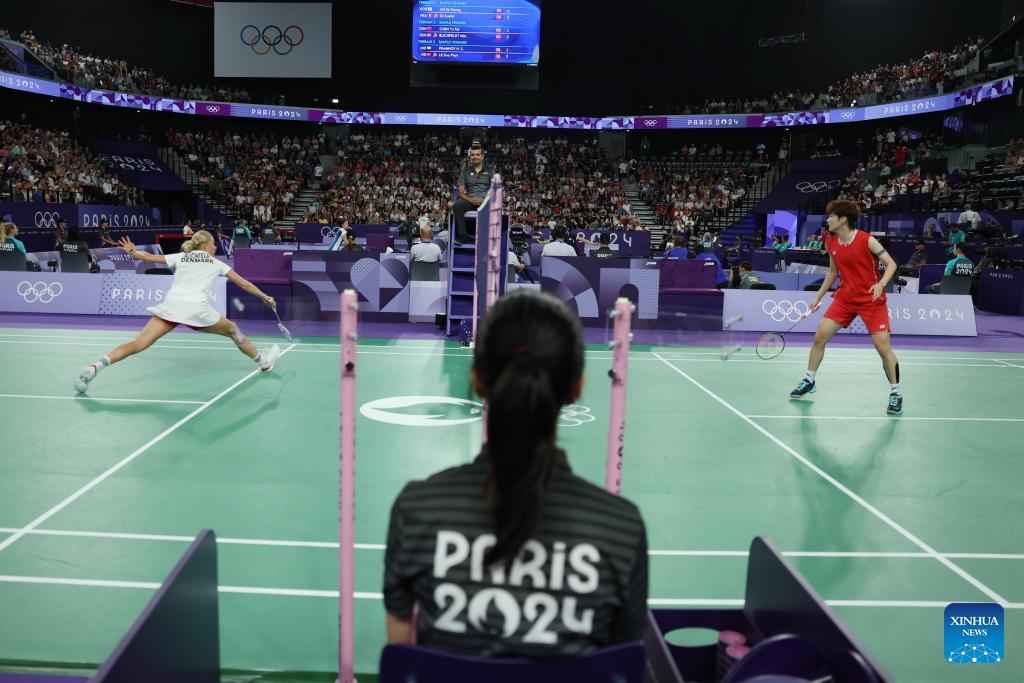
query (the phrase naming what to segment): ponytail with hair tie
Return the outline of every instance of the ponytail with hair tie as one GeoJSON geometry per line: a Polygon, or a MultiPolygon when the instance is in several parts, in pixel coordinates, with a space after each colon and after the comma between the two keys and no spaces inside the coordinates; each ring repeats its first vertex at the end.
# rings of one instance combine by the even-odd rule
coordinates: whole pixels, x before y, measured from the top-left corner
{"type": "Polygon", "coordinates": [[[561,454],[556,444],[556,427],[562,406],[572,402],[583,370],[583,336],[579,321],[564,303],[549,295],[527,290],[518,290],[498,300],[483,322],[474,355],[474,370],[488,402],[487,419],[488,442],[484,451],[490,467],[487,488],[488,504],[493,515],[495,542],[486,552],[485,561],[489,564],[502,563],[509,567],[539,525],[543,515],[551,476],[561,454]]]}

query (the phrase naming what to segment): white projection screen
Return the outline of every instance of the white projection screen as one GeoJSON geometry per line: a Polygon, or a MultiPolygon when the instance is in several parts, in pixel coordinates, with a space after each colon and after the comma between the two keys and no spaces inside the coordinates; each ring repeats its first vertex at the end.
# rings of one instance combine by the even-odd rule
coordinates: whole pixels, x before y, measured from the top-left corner
{"type": "Polygon", "coordinates": [[[230,77],[331,78],[332,3],[216,2],[214,6],[214,69],[216,77],[230,77]]]}

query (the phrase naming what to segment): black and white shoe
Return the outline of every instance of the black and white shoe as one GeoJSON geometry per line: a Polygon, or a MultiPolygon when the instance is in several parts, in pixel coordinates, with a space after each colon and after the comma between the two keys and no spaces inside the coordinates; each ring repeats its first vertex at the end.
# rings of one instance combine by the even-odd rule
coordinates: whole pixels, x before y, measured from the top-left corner
{"type": "Polygon", "coordinates": [[[891,415],[902,415],[903,398],[901,394],[895,393],[891,393],[888,400],[887,413],[891,415]]]}
{"type": "Polygon", "coordinates": [[[808,380],[805,377],[790,394],[790,399],[795,400],[803,400],[810,394],[816,392],[816,383],[808,380]]]}

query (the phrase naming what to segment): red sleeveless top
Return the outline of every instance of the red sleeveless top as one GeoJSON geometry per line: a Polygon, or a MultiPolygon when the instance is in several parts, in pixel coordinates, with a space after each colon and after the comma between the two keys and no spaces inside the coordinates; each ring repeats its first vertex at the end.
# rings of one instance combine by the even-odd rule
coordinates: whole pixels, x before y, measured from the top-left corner
{"type": "MultiPolygon", "coordinates": [[[[857,229],[850,244],[842,244],[837,236],[832,235],[828,241],[826,247],[839,271],[841,279],[834,297],[853,304],[871,303],[872,296],[869,290],[872,286],[880,281],[879,260],[870,250],[868,244],[870,235],[857,229]]],[[[884,303],[886,299],[884,292],[879,302],[884,303]]]]}

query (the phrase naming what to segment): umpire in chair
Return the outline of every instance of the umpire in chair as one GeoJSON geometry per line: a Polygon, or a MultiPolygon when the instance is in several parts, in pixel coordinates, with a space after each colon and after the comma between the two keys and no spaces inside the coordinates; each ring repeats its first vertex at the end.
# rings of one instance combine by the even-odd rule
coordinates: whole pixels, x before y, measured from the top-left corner
{"type": "Polygon", "coordinates": [[[465,215],[467,211],[476,211],[488,192],[494,172],[493,168],[485,164],[485,152],[479,141],[474,140],[468,151],[468,158],[462,169],[458,179],[458,198],[454,206],[456,230],[455,241],[462,243],[469,242],[475,235],[475,226],[472,234],[467,228],[465,215]]]}

